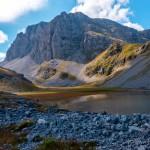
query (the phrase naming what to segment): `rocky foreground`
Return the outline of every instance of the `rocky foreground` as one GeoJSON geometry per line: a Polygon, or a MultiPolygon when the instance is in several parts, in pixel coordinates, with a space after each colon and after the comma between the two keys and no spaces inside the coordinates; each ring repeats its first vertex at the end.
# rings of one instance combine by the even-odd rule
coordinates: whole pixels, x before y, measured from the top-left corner
{"type": "Polygon", "coordinates": [[[50,137],[59,140],[68,141],[91,142],[96,144],[86,149],[111,150],[124,150],[128,149],[137,150],[150,150],[150,114],[117,115],[107,114],[106,112],[100,113],[76,112],[72,112],[58,109],[57,107],[48,107],[39,105],[20,97],[16,97],[15,95],[9,95],[5,93],[0,93],[0,149],[11,149],[14,143],[13,144],[9,143],[10,139],[4,140],[9,137],[3,137],[8,135],[8,130],[11,131],[11,136],[14,131],[17,137],[24,135],[24,137],[18,145],[17,144],[18,149],[25,150],[34,150],[38,149],[39,145],[43,143],[43,140],[50,137]]]}

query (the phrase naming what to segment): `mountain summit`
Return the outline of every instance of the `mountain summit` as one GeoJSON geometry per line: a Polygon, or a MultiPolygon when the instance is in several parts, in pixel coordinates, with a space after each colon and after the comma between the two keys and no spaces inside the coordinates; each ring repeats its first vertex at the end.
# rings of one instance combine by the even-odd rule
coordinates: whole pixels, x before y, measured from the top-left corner
{"type": "Polygon", "coordinates": [[[92,83],[96,82],[99,86],[105,86],[133,88],[150,88],[150,83],[146,81],[149,77],[149,58],[150,30],[138,31],[107,19],[92,19],[82,13],[72,13],[68,14],[64,12],[57,16],[50,22],[41,22],[38,24],[27,27],[26,32],[24,33],[19,33],[7,53],[6,59],[0,65],[4,67],[15,71],[24,75],[28,79],[32,81],[33,83],[44,86],[71,86],[80,85],[86,83],[92,83]]]}
{"type": "Polygon", "coordinates": [[[96,56],[104,50],[111,44],[115,41],[122,41],[132,43],[143,43],[150,40],[150,34],[149,29],[141,32],[136,30],[119,24],[113,21],[106,19],[93,19],[81,13],[70,13],[68,14],[64,12],[54,18],[51,22],[42,22],[38,24],[27,27],[26,33],[19,33],[11,46],[8,50],[5,62],[13,60],[17,58],[22,58],[26,56],[30,56],[37,64],[41,64],[45,61],[48,61],[52,59],[59,59],[75,61],[81,63],[86,63],[92,60],[96,56]]]}

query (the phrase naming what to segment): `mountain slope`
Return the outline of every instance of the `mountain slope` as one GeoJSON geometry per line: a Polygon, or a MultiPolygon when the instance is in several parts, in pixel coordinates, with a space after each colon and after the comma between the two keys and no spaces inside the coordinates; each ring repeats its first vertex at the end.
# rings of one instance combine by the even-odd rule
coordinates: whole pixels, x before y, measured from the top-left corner
{"type": "MultiPolygon", "coordinates": [[[[103,84],[107,86],[116,86],[135,87],[136,83],[125,85],[128,83],[126,79],[132,77],[134,73],[125,73],[125,72],[133,69],[135,75],[142,71],[147,65],[141,67],[139,64],[148,61],[148,58],[143,56],[149,48],[148,47],[149,43],[142,45],[144,43],[150,40],[150,30],[140,31],[127,27],[107,19],[93,19],[81,13],[72,13],[68,14],[64,12],[57,16],[50,22],[42,22],[38,24],[27,27],[26,33],[19,33],[9,49],[8,50],[6,58],[4,62],[0,63],[0,66],[13,70],[24,75],[28,79],[36,83],[48,86],[69,86],[92,82],[98,80],[99,84],[103,84]],[[52,62],[59,63],[54,67],[52,62]],[[137,65],[137,70],[133,67],[137,65]]],[[[140,83],[137,83],[138,87],[149,87],[144,82],[140,83]]],[[[144,78],[147,78],[142,75],[140,76],[144,78]]]]}
{"type": "Polygon", "coordinates": [[[86,66],[84,70],[85,74],[90,78],[91,78],[95,77],[93,81],[95,80],[99,81],[95,84],[107,87],[115,87],[136,88],[143,88],[150,89],[150,79],[149,81],[150,75],[150,42],[147,42],[147,43],[143,45],[137,44],[114,44],[104,52],[98,56],[98,57],[88,64],[86,66]]]}
{"type": "Polygon", "coordinates": [[[123,41],[131,43],[142,43],[146,41],[150,40],[150,34],[149,30],[147,30],[140,32],[134,29],[123,26],[113,21],[106,19],[92,19],[81,13],[72,13],[68,14],[63,12],[52,20],[51,22],[42,22],[38,24],[27,27],[26,33],[19,33],[11,46],[8,50],[7,54],[6,61],[10,61],[18,58],[22,58],[26,56],[30,56],[33,61],[39,64],[43,63],[44,61],[48,61],[52,59],[58,59],[74,61],[81,63],[86,63],[90,61],[95,58],[98,54],[104,50],[111,44],[115,41],[123,41]]]}
{"type": "Polygon", "coordinates": [[[83,82],[80,76],[80,72],[84,66],[85,65],[74,62],[70,61],[66,61],[56,59],[46,62],[44,62],[39,68],[36,75],[35,76],[34,82],[37,84],[41,84],[45,86],[73,86],[78,85],[83,83],[83,82]]]}
{"type": "Polygon", "coordinates": [[[24,76],[13,71],[0,67],[0,91],[6,91],[4,92],[9,91],[13,92],[22,91],[29,91],[37,89],[32,83],[33,82],[31,82],[25,78],[24,77],[24,76]]]}
{"type": "Polygon", "coordinates": [[[0,66],[4,66],[2,67],[6,68],[16,71],[16,72],[24,75],[27,79],[32,80],[33,80],[35,76],[40,65],[35,63],[30,56],[26,56],[22,58],[17,58],[10,61],[5,61],[0,63],[0,66]]]}
{"type": "Polygon", "coordinates": [[[88,76],[92,76],[94,74],[105,75],[109,75],[115,70],[115,66],[116,67],[123,65],[129,60],[136,58],[142,51],[140,51],[140,44],[136,44],[120,43],[114,43],[105,51],[99,55],[90,63],[88,65],[86,69],[86,73],[88,76]]]}

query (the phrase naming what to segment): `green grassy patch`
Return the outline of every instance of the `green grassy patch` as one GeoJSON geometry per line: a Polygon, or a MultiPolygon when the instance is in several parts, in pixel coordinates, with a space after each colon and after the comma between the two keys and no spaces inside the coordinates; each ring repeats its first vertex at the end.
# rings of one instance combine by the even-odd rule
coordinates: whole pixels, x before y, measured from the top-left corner
{"type": "Polygon", "coordinates": [[[63,80],[67,79],[70,80],[76,80],[76,77],[66,72],[61,72],[60,74],[60,78],[63,80]]]}
{"type": "Polygon", "coordinates": [[[25,120],[19,124],[15,126],[14,130],[18,132],[22,131],[24,128],[27,128],[34,125],[34,122],[31,120],[25,120]]]}
{"type": "Polygon", "coordinates": [[[27,92],[18,92],[15,94],[22,96],[33,95],[37,95],[38,94],[39,95],[52,94],[58,93],[60,91],[56,92],[58,91],[51,91],[49,90],[48,92],[48,89],[45,89],[45,92],[42,88],[40,92],[40,89],[39,91],[27,92]]]}
{"type": "Polygon", "coordinates": [[[9,146],[9,149],[14,150],[19,150],[18,147],[18,145],[26,141],[26,135],[27,134],[23,133],[14,132],[15,125],[11,125],[13,126],[10,126],[6,128],[0,128],[0,149],[5,150],[7,145],[7,149],[9,146]]]}
{"type": "Polygon", "coordinates": [[[45,139],[43,143],[36,149],[39,150],[96,150],[96,143],[94,142],[84,142],[68,141],[64,141],[56,140],[52,138],[48,138],[46,139],[45,139]]]}
{"type": "Polygon", "coordinates": [[[92,77],[92,76],[97,74],[102,75],[108,76],[109,75],[113,72],[115,67],[123,65],[129,60],[131,60],[137,57],[140,54],[139,47],[142,45],[138,44],[125,44],[121,46],[116,45],[112,46],[98,56],[97,56],[95,60],[94,60],[90,63],[88,65],[85,72],[87,76],[92,77]]]}

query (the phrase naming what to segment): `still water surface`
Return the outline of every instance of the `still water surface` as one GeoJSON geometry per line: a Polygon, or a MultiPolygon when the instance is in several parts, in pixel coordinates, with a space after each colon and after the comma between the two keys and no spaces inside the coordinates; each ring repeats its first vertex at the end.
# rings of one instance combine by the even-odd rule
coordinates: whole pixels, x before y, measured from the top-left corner
{"type": "Polygon", "coordinates": [[[111,113],[127,114],[136,113],[150,113],[150,92],[115,92],[113,93],[104,93],[91,95],[83,96],[79,96],[67,99],[64,98],[60,99],[55,98],[52,100],[47,98],[44,102],[42,99],[42,103],[44,103],[52,105],[58,105],[59,108],[61,108],[76,111],[80,111],[97,112],[101,112],[105,111],[111,113]]]}
{"type": "Polygon", "coordinates": [[[60,106],[66,109],[72,110],[85,111],[96,112],[100,112],[104,111],[112,113],[128,114],[135,113],[150,113],[150,93],[109,93],[106,94],[100,94],[87,96],[83,96],[70,100],[70,101],[58,104],[60,106]]]}

